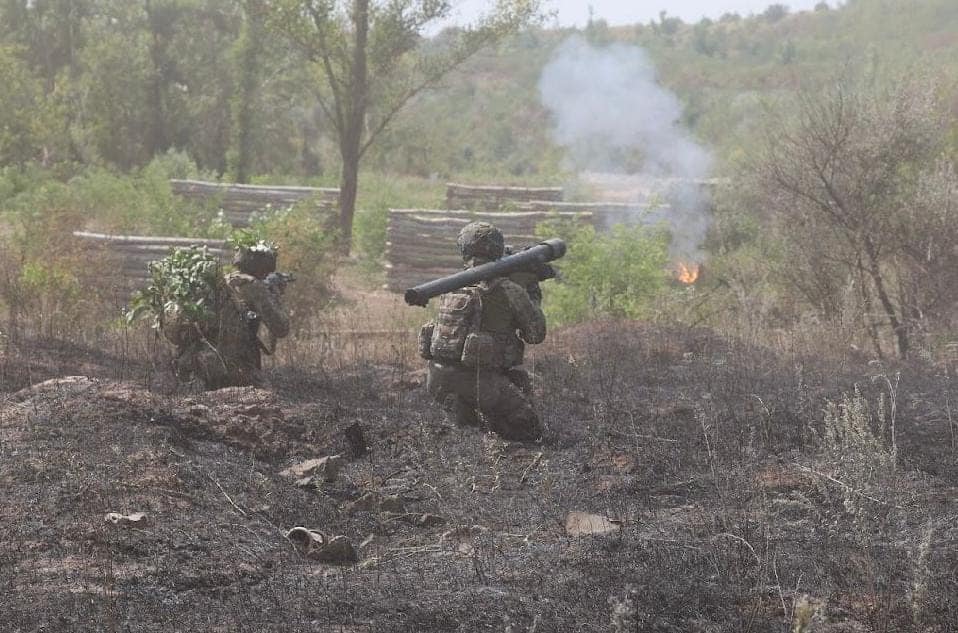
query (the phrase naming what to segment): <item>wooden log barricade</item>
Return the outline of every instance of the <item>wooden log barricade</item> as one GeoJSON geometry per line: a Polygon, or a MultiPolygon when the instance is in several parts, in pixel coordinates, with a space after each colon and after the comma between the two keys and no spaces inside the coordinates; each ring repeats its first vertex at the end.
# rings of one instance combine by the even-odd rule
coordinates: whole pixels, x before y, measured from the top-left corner
{"type": "Polygon", "coordinates": [[[104,272],[103,279],[120,287],[132,289],[142,287],[150,280],[149,263],[164,258],[175,247],[205,246],[211,254],[226,262],[232,254],[224,240],[157,236],[135,236],[111,235],[81,231],[72,233],[90,253],[91,257],[95,257],[101,263],[100,267],[104,272]]]}
{"type": "Polygon", "coordinates": [[[522,205],[534,201],[561,201],[563,197],[563,189],[559,187],[524,187],[483,185],[479,186],[447,183],[446,198],[446,209],[465,209],[480,211],[492,212],[511,209],[516,210],[521,209],[522,205]]]}
{"type": "Polygon", "coordinates": [[[553,201],[532,201],[522,206],[524,210],[540,212],[555,212],[571,214],[587,214],[595,228],[600,231],[608,228],[616,224],[634,224],[644,221],[650,212],[662,214],[668,212],[670,208],[668,204],[630,203],[618,202],[575,202],[553,201]]]}
{"type": "Polygon", "coordinates": [[[593,221],[589,212],[526,211],[514,212],[479,212],[455,210],[391,209],[388,217],[386,251],[386,289],[398,292],[427,281],[456,272],[462,268],[462,261],[459,255],[456,240],[461,228],[472,221],[489,221],[503,231],[507,244],[519,247],[540,241],[535,234],[537,225],[548,220],[563,219],[586,222],[593,221]]]}
{"type": "Polygon", "coordinates": [[[226,219],[233,227],[241,228],[249,226],[253,215],[273,209],[285,209],[308,199],[315,203],[317,211],[332,211],[337,208],[339,192],[338,188],[324,188],[293,186],[262,186],[173,179],[170,183],[173,193],[178,196],[204,204],[217,204],[223,212],[226,219]]]}

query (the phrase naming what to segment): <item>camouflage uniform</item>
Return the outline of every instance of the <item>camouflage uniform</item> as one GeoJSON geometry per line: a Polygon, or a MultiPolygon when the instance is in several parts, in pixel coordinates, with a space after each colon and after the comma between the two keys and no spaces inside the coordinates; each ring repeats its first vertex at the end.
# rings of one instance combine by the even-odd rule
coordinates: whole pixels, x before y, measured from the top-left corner
{"type": "MultiPolygon", "coordinates": [[[[537,301],[530,297],[538,295],[510,279],[498,278],[468,289],[477,293],[480,298],[480,314],[475,329],[491,341],[493,362],[470,367],[458,362],[433,358],[429,365],[427,389],[443,410],[449,420],[459,425],[478,426],[483,419],[490,429],[509,440],[537,440],[541,435],[542,429],[531,400],[531,384],[527,374],[520,366],[523,360],[525,343],[537,344],[543,341],[546,333],[545,319],[537,301]]],[[[466,226],[459,235],[459,246],[468,268],[500,258],[503,252],[502,234],[490,224],[477,222],[466,226]]],[[[440,323],[444,316],[440,309],[440,323]]]]}
{"type": "Polygon", "coordinates": [[[182,378],[191,374],[202,380],[207,389],[256,384],[261,381],[261,355],[263,350],[270,354],[275,350],[276,339],[286,337],[289,331],[289,318],[277,295],[262,280],[275,266],[275,252],[270,266],[256,266],[239,255],[235,261],[240,270],[224,275],[222,285],[218,288],[214,320],[207,324],[204,337],[181,350],[176,363],[177,372],[182,378]],[[267,329],[261,333],[262,326],[267,329]]]}

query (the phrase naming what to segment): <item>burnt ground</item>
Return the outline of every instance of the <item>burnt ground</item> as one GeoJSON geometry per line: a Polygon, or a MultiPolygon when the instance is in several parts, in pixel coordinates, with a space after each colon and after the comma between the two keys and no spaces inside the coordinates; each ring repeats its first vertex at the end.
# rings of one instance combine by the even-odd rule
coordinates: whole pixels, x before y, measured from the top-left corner
{"type": "Polygon", "coordinates": [[[271,388],[171,393],[157,386],[158,366],[138,351],[102,352],[56,343],[9,344],[0,357],[0,627],[4,631],[562,631],[952,631],[958,616],[958,427],[952,420],[958,389],[947,372],[930,364],[887,368],[852,357],[826,361],[780,356],[702,331],[656,329],[632,324],[595,324],[561,332],[535,352],[532,363],[540,412],[549,431],[541,444],[508,444],[482,432],[447,427],[423,394],[421,363],[352,364],[330,371],[283,366],[270,371],[271,388]],[[359,551],[356,565],[320,564],[284,536],[295,525],[349,538],[359,551]],[[304,459],[341,453],[348,458],[337,480],[300,488],[280,471],[304,459]],[[607,534],[569,534],[565,519],[574,510],[606,517],[607,534]],[[842,423],[823,424],[825,404],[856,392],[871,406],[862,414],[850,402],[842,423]],[[367,492],[398,496],[401,508],[353,510],[349,504],[367,492]],[[122,527],[103,520],[107,512],[146,513],[142,523],[122,527]],[[370,450],[357,457],[344,429],[359,423],[370,450]]]}

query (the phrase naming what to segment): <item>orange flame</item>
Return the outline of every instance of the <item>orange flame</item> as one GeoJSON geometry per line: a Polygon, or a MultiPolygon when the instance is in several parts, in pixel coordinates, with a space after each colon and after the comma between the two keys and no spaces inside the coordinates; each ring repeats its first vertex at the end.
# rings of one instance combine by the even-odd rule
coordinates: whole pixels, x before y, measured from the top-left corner
{"type": "Polygon", "coordinates": [[[680,282],[687,285],[694,284],[699,277],[700,271],[700,265],[695,263],[690,263],[678,262],[676,265],[676,279],[680,282]]]}

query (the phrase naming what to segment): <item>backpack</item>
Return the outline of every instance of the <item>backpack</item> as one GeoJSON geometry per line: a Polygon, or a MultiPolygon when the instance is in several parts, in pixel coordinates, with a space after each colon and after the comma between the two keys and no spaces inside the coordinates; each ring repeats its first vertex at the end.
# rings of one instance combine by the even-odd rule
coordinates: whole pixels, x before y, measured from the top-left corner
{"type": "Polygon", "coordinates": [[[230,289],[221,281],[215,287],[204,292],[198,292],[187,300],[196,305],[204,306],[202,310],[195,309],[188,311],[183,309],[183,303],[171,302],[166,305],[159,320],[159,329],[169,341],[178,347],[187,347],[205,340],[207,342],[216,340],[222,325],[224,309],[236,310],[235,305],[230,296],[230,289]]]}
{"type": "Polygon", "coordinates": [[[482,311],[481,289],[472,285],[441,295],[438,316],[433,328],[429,350],[431,358],[435,360],[458,363],[462,361],[467,338],[480,330],[482,311]]]}

